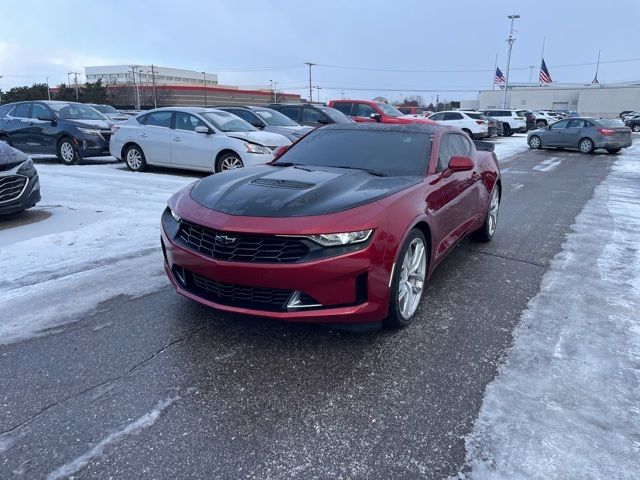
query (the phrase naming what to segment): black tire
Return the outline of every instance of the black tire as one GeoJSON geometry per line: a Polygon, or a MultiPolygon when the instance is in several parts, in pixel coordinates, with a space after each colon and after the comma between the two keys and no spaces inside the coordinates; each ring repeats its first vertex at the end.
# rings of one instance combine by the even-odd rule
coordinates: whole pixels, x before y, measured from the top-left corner
{"type": "Polygon", "coordinates": [[[632,126],[632,131],[638,133],[636,132],[640,132],[640,124],[636,124],[632,126]]]}
{"type": "Polygon", "coordinates": [[[533,135],[529,138],[528,143],[531,149],[540,149],[542,148],[542,144],[541,139],[538,135],[533,135]]]}
{"type": "Polygon", "coordinates": [[[472,233],[471,237],[475,240],[481,242],[487,242],[491,241],[494,235],[497,225],[501,195],[498,184],[496,184],[491,194],[487,211],[482,227],[472,233]],[[497,202],[494,211],[492,208],[494,197],[497,202]]]}
{"type": "Polygon", "coordinates": [[[236,169],[244,167],[244,165],[240,156],[234,152],[227,152],[218,158],[215,164],[215,173],[219,173],[223,171],[236,169]],[[233,164],[236,167],[232,167],[233,164]]]}
{"type": "Polygon", "coordinates": [[[503,129],[503,135],[505,136],[509,136],[513,135],[513,132],[508,124],[504,124],[503,129]]]}
{"type": "Polygon", "coordinates": [[[80,159],[77,149],[70,137],[64,137],[58,142],[57,151],[57,156],[60,162],[66,165],[73,165],[77,163],[80,159]]]}
{"type": "Polygon", "coordinates": [[[10,146],[12,146],[11,142],[8,136],[6,135],[0,135],[0,142],[2,142],[6,143],[10,146]]]}
{"type": "Polygon", "coordinates": [[[578,144],[578,148],[580,152],[585,154],[589,154],[593,153],[594,149],[594,143],[590,138],[584,137],[586,138],[581,139],[578,144]]]}
{"type": "Polygon", "coordinates": [[[426,264],[424,275],[425,279],[429,267],[430,251],[429,246],[422,232],[418,229],[413,229],[408,236],[400,251],[394,271],[391,285],[388,317],[384,320],[383,325],[389,328],[404,328],[411,324],[412,321],[419,309],[420,302],[422,299],[426,285],[426,280],[423,281],[417,308],[407,319],[401,312],[399,304],[399,299],[400,283],[403,272],[402,264],[406,254],[412,243],[415,240],[421,241],[424,249],[426,264]]]}
{"type": "Polygon", "coordinates": [[[621,148],[608,148],[610,149],[606,149],[609,154],[615,154],[619,152],[620,152],[621,148]]]}
{"type": "Polygon", "coordinates": [[[472,132],[468,129],[462,129],[463,132],[467,134],[467,135],[470,139],[474,139],[473,138],[472,132]]]}
{"type": "Polygon", "coordinates": [[[135,172],[140,172],[145,171],[148,167],[144,153],[141,147],[136,144],[132,144],[126,148],[124,152],[123,159],[128,169],[135,172]]]}
{"type": "Polygon", "coordinates": [[[536,128],[539,129],[545,128],[547,126],[547,122],[542,120],[536,122],[536,128]]]}

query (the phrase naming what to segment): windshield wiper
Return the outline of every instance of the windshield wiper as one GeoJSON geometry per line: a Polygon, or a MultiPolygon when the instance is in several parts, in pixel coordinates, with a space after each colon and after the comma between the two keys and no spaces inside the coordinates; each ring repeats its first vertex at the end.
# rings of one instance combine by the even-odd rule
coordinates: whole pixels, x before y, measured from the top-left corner
{"type": "Polygon", "coordinates": [[[356,170],[360,170],[368,173],[372,175],[382,177],[386,177],[387,175],[388,174],[382,172],[370,169],[360,167],[350,166],[332,166],[332,168],[352,169],[356,170]]]}

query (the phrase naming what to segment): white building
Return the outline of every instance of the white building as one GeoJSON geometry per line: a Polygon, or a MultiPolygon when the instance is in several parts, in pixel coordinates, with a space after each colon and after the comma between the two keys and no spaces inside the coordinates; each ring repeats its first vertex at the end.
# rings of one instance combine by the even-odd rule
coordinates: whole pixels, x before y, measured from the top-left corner
{"type": "MultiPolygon", "coordinates": [[[[545,110],[551,109],[577,111],[580,115],[598,117],[617,117],[623,110],[640,110],[640,81],[627,84],[573,85],[575,86],[550,85],[541,87],[537,86],[533,87],[516,85],[507,91],[507,107],[516,109],[545,110]]],[[[479,91],[479,109],[503,108],[504,90],[493,90],[479,91]]]]}
{"type": "Polygon", "coordinates": [[[111,66],[95,66],[85,67],[86,82],[94,82],[101,78],[103,84],[126,83],[133,83],[135,73],[135,82],[141,85],[149,85],[153,84],[152,75],[155,76],[155,85],[184,86],[203,86],[206,79],[206,86],[214,86],[218,84],[218,75],[213,73],[201,72],[179,69],[153,66],[153,72],[151,66],[143,65],[115,65],[111,66]]]}

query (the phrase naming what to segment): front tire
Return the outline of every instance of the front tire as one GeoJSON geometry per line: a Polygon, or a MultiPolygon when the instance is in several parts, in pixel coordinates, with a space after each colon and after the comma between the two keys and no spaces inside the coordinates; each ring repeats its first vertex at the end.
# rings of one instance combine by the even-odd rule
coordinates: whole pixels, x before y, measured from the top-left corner
{"type": "Polygon", "coordinates": [[[536,135],[532,135],[529,139],[528,143],[531,149],[541,149],[542,145],[540,137],[536,135]]]}
{"type": "Polygon", "coordinates": [[[70,137],[64,137],[58,144],[57,152],[57,156],[61,163],[68,165],[73,165],[77,163],[79,159],[78,153],[70,137]]]}
{"type": "Polygon", "coordinates": [[[145,156],[140,146],[134,144],[128,147],[125,151],[124,160],[129,170],[136,172],[141,172],[147,169],[147,165],[145,156]]]}
{"type": "Polygon", "coordinates": [[[224,171],[231,170],[239,169],[245,167],[239,155],[233,152],[228,152],[221,156],[216,162],[215,169],[215,173],[219,173],[224,171]]]}
{"type": "Polygon", "coordinates": [[[587,154],[591,154],[594,150],[594,145],[593,141],[589,138],[584,138],[578,143],[578,148],[581,153],[587,154]]]}
{"type": "Polygon", "coordinates": [[[383,325],[393,328],[402,328],[411,324],[419,305],[424,289],[428,267],[429,251],[424,235],[419,229],[413,229],[409,234],[400,252],[394,271],[390,296],[389,314],[383,325]]]}
{"type": "Polygon", "coordinates": [[[475,240],[483,242],[488,242],[492,240],[497,225],[500,202],[500,192],[497,184],[493,190],[490,199],[487,213],[482,227],[474,232],[472,236],[475,240]]]}
{"type": "Polygon", "coordinates": [[[638,133],[636,132],[640,132],[640,125],[636,124],[637,125],[633,125],[632,130],[632,131],[638,133]]]}
{"type": "Polygon", "coordinates": [[[505,124],[503,127],[503,135],[506,136],[512,136],[513,134],[513,132],[508,124],[505,124]]]}
{"type": "Polygon", "coordinates": [[[538,129],[542,129],[546,127],[547,125],[548,124],[544,121],[538,121],[536,124],[536,128],[538,129]]]}

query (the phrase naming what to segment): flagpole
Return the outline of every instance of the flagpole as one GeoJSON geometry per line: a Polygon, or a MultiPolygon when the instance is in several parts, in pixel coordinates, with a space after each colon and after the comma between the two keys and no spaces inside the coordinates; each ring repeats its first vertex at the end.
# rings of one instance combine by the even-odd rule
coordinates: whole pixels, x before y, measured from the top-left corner
{"type": "Polygon", "coordinates": [[[495,61],[494,65],[492,81],[492,90],[495,90],[495,76],[497,69],[497,60],[498,54],[496,53],[495,57],[495,61]]]}
{"type": "Polygon", "coordinates": [[[598,77],[600,58],[601,51],[599,48],[598,53],[598,57],[597,62],[596,71],[593,83],[599,83],[598,81],[598,77]]]}
{"type": "MultiPolygon", "coordinates": [[[[544,54],[546,37],[543,37],[542,51],[541,58],[540,67],[540,71],[542,68],[542,63],[544,60],[544,54]]],[[[539,86],[542,86],[542,82],[540,80],[540,74],[539,76],[539,86]]]]}

